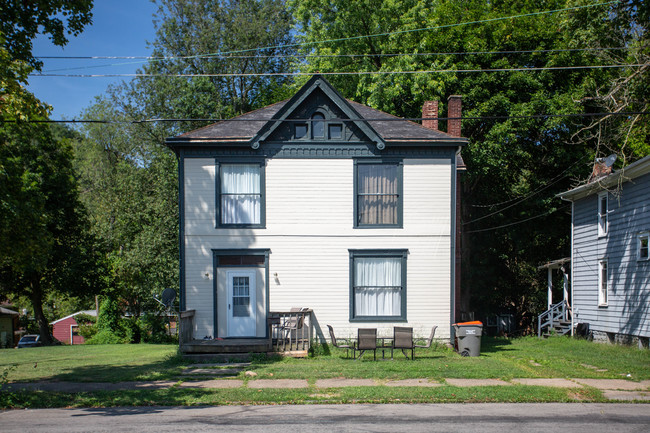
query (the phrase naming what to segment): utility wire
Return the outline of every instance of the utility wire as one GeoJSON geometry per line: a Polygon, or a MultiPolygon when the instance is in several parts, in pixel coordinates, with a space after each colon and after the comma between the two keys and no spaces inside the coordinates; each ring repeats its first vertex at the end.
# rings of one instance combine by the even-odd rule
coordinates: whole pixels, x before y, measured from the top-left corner
{"type": "MultiPolygon", "coordinates": [[[[229,55],[221,54],[213,57],[219,57],[225,59],[249,59],[272,58],[333,58],[342,57],[346,58],[365,57],[375,57],[434,56],[457,55],[512,54],[546,53],[563,52],[605,51],[610,50],[634,50],[648,48],[645,46],[639,47],[597,47],[583,48],[561,49],[527,50],[485,51],[443,52],[405,53],[387,53],[365,54],[285,54],[263,55],[229,55]]],[[[100,60],[123,59],[162,60],[172,60],[183,59],[186,57],[174,56],[162,56],[158,57],[152,56],[35,56],[35,58],[40,59],[75,60],[100,60]]]]}
{"type": "MultiPolygon", "coordinates": [[[[360,121],[365,122],[379,121],[383,122],[402,121],[445,120],[497,120],[539,118],[576,117],[626,116],[631,115],[649,115],[650,111],[642,111],[638,112],[609,112],[587,113],[548,114],[526,115],[473,116],[459,117],[437,117],[415,118],[405,118],[393,116],[385,118],[364,118],[360,119],[340,118],[333,118],[327,121],[354,122],[360,121]]],[[[79,120],[75,119],[67,120],[63,119],[59,120],[37,120],[22,122],[25,123],[95,123],[118,124],[130,124],[164,122],[266,122],[279,120],[280,119],[262,118],[241,118],[241,116],[233,118],[159,118],[125,121],[103,120],[79,120]]],[[[308,118],[303,119],[297,118],[290,119],[282,119],[283,122],[309,122],[314,119],[308,118]]],[[[0,119],[1,123],[15,123],[15,120],[0,119]]]]}
{"type": "MultiPolygon", "coordinates": [[[[590,48],[558,49],[534,50],[483,51],[461,52],[439,52],[417,53],[388,53],[366,54],[299,54],[285,55],[281,54],[271,55],[222,55],[209,57],[227,60],[253,59],[314,58],[345,58],[386,57],[392,58],[399,57],[426,57],[449,56],[490,55],[533,54],[579,52],[585,52],[627,50],[641,49],[646,47],[613,47],[609,48],[597,47],[590,48]]],[[[165,57],[107,56],[38,56],[39,59],[75,60],[140,59],[156,61],[183,59],[182,57],[172,56],[165,57]]],[[[113,63],[109,64],[49,69],[42,72],[46,73],[120,66],[124,65],[124,63],[113,63]]]]}
{"type": "Polygon", "coordinates": [[[624,64],[622,65],[596,65],[574,66],[548,67],[493,68],[487,69],[451,69],[429,70],[405,71],[377,71],[323,72],[304,72],[230,73],[174,74],[158,73],[154,74],[148,73],[118,74],[68,74],[34,73],[28,75],[31,77],[55,77],[78,78],[117,78],[121,77],[136,78],[144,78],[165,77],[176,78],[209,77],[237,78],[246,77],[301,76],[324,75],[330,76],[335,75],[343,76],[356,75],[384,75],[446,73],[508,72],[541,71],[581,70],[590,69],[604,69],[634,67],[640,67],[647,64],[624,64]]]}
{"type": "Polygon", "coordinates": [[[589,156],[585,156],[574,163],[554,178],[536,190],[530,193],[522,198],[517,200],[516,202],[509,205],[486,215],[477,218],[463,223],[463,225],[467,225],[484,219],[494,215],[500,213],[521,203],[536,195],[542,191],[557,183],[565,178],[566,178],[565,173],[566,173],[575,166],[585,160],[589,156]]]}
{"type": "MultiPolygon", "coordinates": [[[[233,54],[238,54],[273,49],[280,49],[304,47],[335,42],[341,42],[345,41],[396,35],[426,31],[438,30],[462,26],[486,23],[549,14],[577,10],[587,8],[616,4],[621,0],[614,0],[612,1],[559,9],[535,12],[505,17],[499,17],[460,23],[451,24],[399,31],[379,33],[367,35],[360,35],[356,36],[315,41],[253,48],[187,56],[179,56],[178,59],[186,59],[207,58],[233,54]]],[[[139,61],[137,62],[128,62],[122,63],[122,65],[135,64],[140,64],[143,62],[139,61]]],[[[159,60],[150,59],[153,61],[161,61],[159,60]]]]}
{"type": "Polygon", "coordinates": [[[570,205],[569,205],[556,209],[552,209],[547,212],[522,220],[507,224],[499,226],[489,228],[467,231],[463,233],[476,233],[489,231],[496,230],[504,228],[509,227],[523,223],[539,218],[547,216],[556,212],[562,210],[568,209],[570,205]]]}

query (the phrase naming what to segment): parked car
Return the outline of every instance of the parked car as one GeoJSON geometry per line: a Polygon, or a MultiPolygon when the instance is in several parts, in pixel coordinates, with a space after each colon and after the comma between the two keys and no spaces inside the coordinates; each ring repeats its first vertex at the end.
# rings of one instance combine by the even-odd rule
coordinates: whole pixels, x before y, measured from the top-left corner
{"type": "Polygon", "coordinates": [[[40,340],[40,335],[24,335],[19,341],[17,347],[17,348],[21,348],[36,347],[42,346],[42,342],[40,340]]]}

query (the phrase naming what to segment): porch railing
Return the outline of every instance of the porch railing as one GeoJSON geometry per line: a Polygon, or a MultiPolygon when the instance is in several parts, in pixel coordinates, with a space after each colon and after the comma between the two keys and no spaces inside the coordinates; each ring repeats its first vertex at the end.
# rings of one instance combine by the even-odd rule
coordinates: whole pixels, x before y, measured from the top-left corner
{"type": "MultiPolygon", "coordinates": [[[[546,311],[538,316],[538,337],[541,337],[544,330],[554,328],[562,322],[567,322],[571,320],[571,309],[567,301],[564,300],[556,304],[554,304],[546,311]]],[[[570,332],[570,325],[569,330],[570,332]]]]}
{"type": "Polygon", "coordinates": [[[183,344],[188,344],[192,342],[193,338],[194,320],[195,310],[188,310],[179,313],[180,322],[179,325],[179,343],[182,347],[183,344]]]}
{"type": "Polygon", "coordinates": [[[313,330],[312,310],[308,308],[296,309],[289,311],[278,311],[270,312],[268,317],[269,335],[271,350],[275,352],[286,353],[290,354],[301,352],[305,357],[310,347],[313,330]]]}

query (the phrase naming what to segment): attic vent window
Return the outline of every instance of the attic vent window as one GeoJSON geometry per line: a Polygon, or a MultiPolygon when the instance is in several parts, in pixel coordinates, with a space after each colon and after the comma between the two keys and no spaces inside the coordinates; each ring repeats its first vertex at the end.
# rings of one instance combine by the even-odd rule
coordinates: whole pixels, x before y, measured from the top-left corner
{"type": "Polygon", "coordinates": [[[312,138],[325,138],[325,132],[324,128],[325,124],[324,119],[325,121],[325,116],[320,113],[315,113],[312,117],[312,138]]]}
{"type": "Polygon", "coordinates": [[[303,123],[301,123],[295,125],[295,138],[297,139],[301,139],[306,137],[308,132],[308,128],[307,124],[303,123]]]}
{"type": "Polygon", "coordinates": [[[329,124],[328,127],[328,131],[329,139],[341,139],[342,137],[342,124],[329,124]]]}

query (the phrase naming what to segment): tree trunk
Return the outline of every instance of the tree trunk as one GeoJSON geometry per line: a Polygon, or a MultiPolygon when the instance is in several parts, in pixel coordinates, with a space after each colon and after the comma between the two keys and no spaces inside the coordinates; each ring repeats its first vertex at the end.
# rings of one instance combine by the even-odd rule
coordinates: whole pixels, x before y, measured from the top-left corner
{"type": "Polygon", "coordinates": [[[49,330],[49,323],[44,315],[42,304],[43,300],[43,296],[40,284],[40,280],[37,276],[30,284],[31,288],[30,299],[32,304],[34,315],[39,325],[40,341],[45,345],[49,345],[53,343],[49,330]]]}

